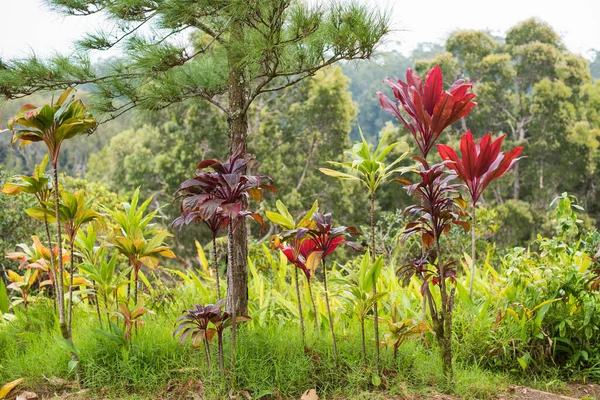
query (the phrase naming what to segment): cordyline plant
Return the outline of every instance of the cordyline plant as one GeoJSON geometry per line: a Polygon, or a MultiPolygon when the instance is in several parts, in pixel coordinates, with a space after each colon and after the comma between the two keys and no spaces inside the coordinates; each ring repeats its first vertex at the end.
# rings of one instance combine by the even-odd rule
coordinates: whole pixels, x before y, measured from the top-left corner
{"type": "MultiPolygon", "coordinates": [[[[133,271],[134,295],[134,304],[138,303],[138,285],[139,273],[143,265],[152,270],[158,266],[158,256],[175,259],[175,255],[164,242],[167,237],[171,236],[166,229],[158,229],[151,223],[157,214],[157,210],[146,214],[146,210],[152,199],[151,197],[138,206],[139,198],[139,189],[136,189],[132,197],[131,202],[122,204],[123,210],[107,210],[117,224],[117,226],[109,240],[111,245],[127,258],[133,271]]],[[[130,295],[128,290],[128,300],[130,295]]]]}
{"type": "MultiPolygon", "coordinates": [[[[409,154],[405,152],[388,164],[384,162],[387,155],[401,143],[397,142],[385,146],[387,134],[382,137],[374,151],[372,151],[359,126],[362,141],[356,144],[349,150],[345,152],[352,160],[340,163],[329,161],[329,163],[342,169],[342,171],[325,168],[318,169],[326,175],[345,180],[358,181],[366,187],[370,196],[370,210],[371,262],[375,263],[376,256],[375,239],[375,194],[380,185],[390,180],[394,174],[403,173],[410,169],[403,167],[399,167],[399,163],[409,154]]],[[[376,350],[376,369],[379,369],[379,322],[377,300],[373,303],[374,315],[374,323],[376,350]]],[[[372,289],[374,297],[377,293],[377,288],[375,284],[372,289]]]]}
{"type": "MultiPolygon", "coordinates": [[[[9,178],[2,188],[2,192],[9,195],[17,195],[23,193],[33,195],[36,199],[40,207],[45,207],[51,196],[53,189],[50,175],[45,174],[45,170],[48,162],[48,155],[46,154],[40,164],[35,166],[33,176],[21,175],[17,175],[9,178]]],[[[47,218],[42,222],[44,222],[47,244],[48,248],[52,248],[52,238],[50,232],[49,222],[47,218]]],[[[48,257],[52,267],[48,269],[54,284],[54,270],[55,272],[54,258],[48,257]]],[[[57,296],[55,292],[53,301],[57,302],[57,296]]]]}
{"type": "Polygon", "coordinates": [[[213,265],[216,281],[217,300],[221,300],[220,278],[219,273],[217,253],[217,247],[216,240],[219,232],[229,226],[229,217],[223,213],[223,210],[220,206],[209,218],[205,218],[202,207],[194,206],[194,197],[195,199],[194,188],[189,191],[185,190],[180,196],[184,198],[181,204],[180,209],[182,215],[177,218],[173,221],[172,226],[181,228],[184,224],[197,223],[203,222],[208,227],[212,234],[213,260],[213,265]]]}
{"type": "MultiPolygon", "coordinates": [[[[81,190],[73,194],[62,191],[60,194],[61,202],[59,205],[59,220],[63,224],[70,248],[70,253],[74,255],[74,245],[77,234],[83,225],[99,218],[99,214],[92,210],[92,199],[86,199],[84,192],[81,190]]],[[[70,277],[69,284],[69,303],[67,323],[68,330],[72,336],[73,299],[73,283],[75,272],[75,267],[74,263],[75,257],[71,257],[69,273],[70,277]]],[[[31,208],[25,211],[33,218],[42,221],[55,222],[55,216],[46,203],[41,206],[31,208]]]]}
{"type": "MultiPolygon", "coordinates": [[[[221,311],[226,299],[221,299],[217,303],[204,306],[197,304],[193,305],[193,309],[185,310],[181,316],[176,321],[177,326],[173,333],[174,336],[180,333],[180,344],[183,344],[187,337],[191,337],[191,343],[194,348],[198,348],[202,342],[204,346],[205,354],[208,369],[211,369],[210,350],[209,343],[216,333],[218,340],[219,371],[223,372],[223,333],[226,328],[232,325],[233,321],[228,312],[221,311]]],[[[237,316],[237,322],[242,322],[249,321],[251,317],[245,316],[237,316]]]]}
{"type": "Polygon", "coordinates": [[[444,374],[449,382],[453,382],[452,355],[452,316],[455,288],[448,289],[448,278],[454,283],[456,272],[451,261],[445,261],[442,257],[440,242],[442,236],[450,231],[453,225],[459,225],[467,232],[470,224],[460,219],[467,215],[464,209],[467,203],[460,197],[459,190],[461,185],[452,183],[456,176],[453,172],[448,172],[444,162],[430,166],[423,158],[415,157],[422,164],[418,171],[419,179],[416,183],[409,184],[406,188],[408,194],[418,199],[419,203],[406,208],[404,213],[416,220],[408,223],[403,233],[402,241],[416,234],[420,235],[425,250],[424,254],[399,271],[406,281],[410,276],[415,275],[423,281],[422,294],[428,301],[434,329],[441,351],[444,374]],[[438,287],[440,294],[440,302],[438,306],[431,287],[438,287]]]}
{"type": "Polygon", "coordinates": [[[388,331],[384,336],[384,344],[393,348],[393,356],[395,360],[397,357],[399,347],[408,339],[422,337],[424,333],[431,331],[424,321],[420,321],[410,318],[402,318],[400,313],[396,304],[392,304],[388,321],[387,319],[388,331]]]}
{"type": "MultiPolygon", "coordinates": [[[[29,104],[23,106],[19,113],[8,120],[7,126],[12,132],[12,144],[18,143],[22,147],[33,142],[44,142],[53,168],[53,188],[59,188],[57,167],[61,147],[64,141],[85,132],[89,132],[95,128],[97,123],[81,100],[75,100],[72,94],[74,89],[70,88],[63,92],[56,102],[39,107],[29,104]]],[[[64,267],[62,259],[62,241],[59,211],[59,197],[58,190],[54,190],[55,211],[58,251],[58,275],[63,276],[64,267]]],[[[63,338],[72,344],[71,334],[66,325],[64,306],[64,291],[62,287],[62,279],[56,280],[61,287],[57,288],[60,327],[63,338]]],[[[71,357],[76,364],[79,359],[75,352],[71,352],[71,357]]]]}
{"type": "Polygon", "coordinates": [[[307,231],[314,228],[315,224],[312,220],[312,216],[318,209],[318,201],[314,202],[310,210],[297,222],[289,212],[287,208],[280,200],[277,200],[276,205],[278,212],[266,211],[266,217],[273,223],[280,227],[283,231],[279,234],[272,237],[272,243],[274,247],[279,249],[286,257],[289,262],[294,266],[296,291],[302,336],[304,346],[306,345],[305,336],[305,329],[299,285],[298,269],[302,270],[307,280],[308,289],[311,300],[314,316],[315,329],[318,329],[318,319],[316,307],[312,293],[310,280],[315,271],[320,259],[316,252],[309,252],[311,243],[306,235],[307,231]]]}
{"type": "Polygon", "coordinates": [[[424,85],[416,72],[411,69],[407,69],[406,82],[389,78],[384,80],[392,89],[397,102],[393,102],[384,93],[378,92],[379,99],[383,109],[396,117],[412,134],[420,150],[422,157],[426,159],[429,152],[438,138],[445,128],[469,114],[477,104],[472,100],[477,96],[472,93],[467,93],[472,84],[461,79],[453,83],[447,91],[443,91],[443,78],[440,66],[436,66],[427,73],[424,85]],[[406,116],[400,111],[399,104],[404,109],[406,116]]]}
{"type": "MultiPolygon", "coordinates": [[[[378,293],[372,289],[377,284],[382,268],[384,264],[383,260],[383,256],[379,256],[373,263],[368,250],[362,258],[360,266],[351,282],[350,293],[353,306],[352,311],[359,319],[361,327],[363,367],[366,368],[367,362],[365,332],[365,321],[371,309],[373,309],[376,302],[387,295],[386,291],[378,293]]],[[[379,348],[379,343],[376,344],[379,348]]]]}
{"type": "Polygon", "coordinates": [[[227,282],[227,302],[226,309],[233,316],[232,333],[232,349],[231,366],[232,370],[235,363],[235,349],[237,329],[236,318],[238,303],[241,296],[247,297],[247,271],[243,265],[235,266],[231,265],[234,260],[240,260],[239,252],[246,254],[247,250],[234,245],[233,235],[239,223],[246,218],[251,218],[260,224],[264,226],[263,217],[249,209],[249,198],[258,202],[262,200],[264,189],[277,194],[277,189],[271,184],[273,179],[264,175],[247,175],[245,172],[249,162],[253,160],[253,156],[244,152],[240,146],[225,163],[215,159],[202,160],[197,167],[199,171],[194,178],[184,181],[178,191],[178,196],[183,198],[182,206],[185,221],[185,210],[197,210],[197,217],[190,216],[190,222],[199,217],[208,221],[216,215],[228,220],[228,255],[227,282]],[[244,293],[236,293],[236,288],[245,288],[244,293]],[[232,283],[240,281],[246,282],[242,285],[232,283]],[[205,171],[208,167],[213,171],[205,171]]]}
{"type": "MultiPolygon", "coordinates": [[[[326,258],[340,245],[346,245],[357,250],[362,249],[359,244],[348,240],[349,237],[361,235],[356,228],[343,226],[333,227],[331,212],[326,214],[320,213],[316,213],[312,216],[316,227],[307,231],[308,240],[302,245],[307,246],[307,254],[314,253],[314,263],[322,263],[323,267],[324,285],[328,317],[333,343],[334,356],[337,363],[338,355],[333,319],[332,319],[327,282],[327,277],[326,258]]],[[[309,254],[308,258],[312,257],[309,254]]]]}
{"type": "Polygon", "coordinates": [[[29,301],[28,297],[29,293],[35,283],[38,276],[38,269],[26,269],[23,275],[19,275],[19,274],[11,270],[7,270],[9,282],[11,282],[6,288],[20,292],[21,298],[18,302],[13,302],[13,307],[21,302],[22,302],[27,312],[29,301]]]}
{"type": "Polygon", "coordinates": [[[507,153],[501,152],[501,145],[506,134],[493,141],[490,132],[480,140],[479,144],[475,144],[471,131],[469,130],[462,136],[460,147],[462,159],[458,157],[455,151],[449,146],[441,144],[437,145],[441,159],[449,161],[446,166],[453,170],[465,184],[471,197],[472,215],[471,229],[472,239],[472,261],[469,294],[472,295],[475,272],[475,260],[476,256],[475,241],[476,205],[484,190],[490,183],[505,174],[514,164],[523,150],[521,146],[514,148],[507,153]]]}

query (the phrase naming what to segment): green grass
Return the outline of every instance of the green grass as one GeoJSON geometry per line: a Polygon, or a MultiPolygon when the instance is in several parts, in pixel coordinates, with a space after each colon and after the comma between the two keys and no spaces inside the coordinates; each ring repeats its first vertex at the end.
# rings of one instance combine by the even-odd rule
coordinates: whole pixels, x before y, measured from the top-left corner
{"type": "MultiPolygon", "coordinates": [[[[488,398],[505,389],[508,380],[505,375],[493,373],[457,362],[455,385],[451,388],[445,387],[436,347],[426,347],[419,341],[407,342],[401,348],[395,361],[390,349],[382,349],[382,366],[385,372],[383,382],[378,388],[372,385],[373,366],[362,368],[360,334],[357,326],[338,333],[340,361],[337,367],[332,355],[329,332],[326,327],[317,332],[309,329],[307,333],[308,346],[314,351],[309,355],[303,351],[301,336],[296,326],[289,324],[281,327],[273,326],[262,329],[247,326],[240,329],[233,391],[247,391],[255,398],[272,398],[277,393],[285,398],[298,398],[307,389],[316,388],[321,398],[340,398],[359,399],[376,398],[381,391],[393,396],[401,396],[412,393],[449,392],[470,399],[488,398]]],[[[145,324],[134,337],[129,350],[124,350],[92,330],[100,328],[94,314],[79,310],[76,314],[74,342],[80,354],[84,372],[80,386],[89,390],[86,395],[101,398],[153,398],[160,396],[178,397],[186,384],[202,382],[205,399],[224,399],[228,392],[227,379],[216,371],[216,345],[212,350],[213,371],[206,370],[203,349],[194,350],[188,342],[182,346],[171,334],[176,315],[167,314],[147,315],[145,324]]],[[[46,378],[75,379],[74,375],[69,373],[69,356],[56,339],[58,332],[53,314],[48,307],[37,305],[27,313],[19,312],[17,321],[0,327],[0,383],[26,376],[26,386],[32,390],[51,389],[46,378]]],[[[226,337],[226,367],[229,359],[229,337],[226,337]]],[[[370,361],[374,359],[373,342],[368,345],[370,361]]]]}

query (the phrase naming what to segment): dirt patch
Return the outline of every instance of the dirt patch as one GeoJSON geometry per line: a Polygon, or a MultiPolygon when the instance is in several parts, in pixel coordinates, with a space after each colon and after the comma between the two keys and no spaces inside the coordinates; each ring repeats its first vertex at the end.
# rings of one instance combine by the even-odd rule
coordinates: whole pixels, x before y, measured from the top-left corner
{"type": "Polygon", "coordinates": [[[525,387],[515,386],[509,388],[509,391],[496,397],[497,400],[511,399],[528,400],[577,400],[578,398],[537,390],[525,387]]]}
{"type": "Polygon", "coordinates": [[[584,398],[591,398],[600,399],[600,385],[596,384],[586,384],[572,383],[568,385],[568,391],[571,396],[579,399],[584,398]]]}

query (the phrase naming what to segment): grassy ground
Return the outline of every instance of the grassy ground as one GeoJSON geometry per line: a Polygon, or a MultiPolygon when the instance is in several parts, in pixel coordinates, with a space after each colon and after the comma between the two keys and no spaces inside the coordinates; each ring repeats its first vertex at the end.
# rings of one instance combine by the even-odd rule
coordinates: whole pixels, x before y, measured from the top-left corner
{"type": "MultiPolygon", "coordinates": [[[[407,342],[400,349],[396,361],[389,349],[382,350],[383,381],[379,386],[374,386],[372,365],[363,370],[361,363],[360,331],[351,329],[339,333],[340,364],[336,366],[331,353],[331,344],[328,330],[324,328],[317,333],[309,329],[307,333],[309,353],[304,352],[300,333],[296,326],[288,325],[281,327],[274,326],[264,329],[245,327],[240,330],[233,392],[248,391],[254,398],[299,398],[304,391],[315,387],[322,398],[373,399],[385,392],[385,396],[399,396],[418,393],[445,392],[469,399],[488,399],[505,390],[510,383],[518,383],[505,374],[487,371],[471,365],[462,365],[460,358],[456,364],[456,382],[452,388],[445,387],[436,346],[429,347],[418,341],[407,342]]],[[[154,398],[161,396],[178,398],[185,390],[197,391],[201,381],[204,399],[224,399],[228,392],[227,380],[216,371],[216,345],[213,349],[213,371],[206,370],[203,349],[193,350],[189,342],[180,347],[178,339],[172,337],[174,315],[148,315],[145,324],[134,337],[129,350],[119,347],[93,330],[100,326],[92,313],[77,313],[74,340],[81,357],[84,373],[79,386],[88,390],[86,396],[102,398],[154,398]]],[[[53,315],[48,308],[37,306],[30,309],[29,314],[20,313],[16,322],[0,327],[0,383],[26,376],[26,386],[33,391],[51,390],[54,377],[70,380],[75,378],[68,368],[69,356],[56,339],[58,333],[53,315]]],[[[374,360],[373,344],[369,343],[369,359],[374,360]]],[[[552,381],[551,377],[536,383],[538,387],[552,381]]],[[[226,341],[226,365],[228,365],[229,352],[227,336],[226,341]]]]}

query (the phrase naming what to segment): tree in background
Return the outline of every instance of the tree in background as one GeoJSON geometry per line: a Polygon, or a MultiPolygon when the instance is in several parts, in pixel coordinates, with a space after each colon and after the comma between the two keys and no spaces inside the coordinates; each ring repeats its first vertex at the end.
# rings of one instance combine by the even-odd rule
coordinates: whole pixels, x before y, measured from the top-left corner
{"type": "MultiPolygon", "coordinates": [[[[228,122],[230,153],[240,148],[246,152],[248,129],[248,109],[258,96],[286,88],[316,73],[319,69],[344,59],[362,59],[370,57],[374,48],[388,31],[388,18],[356,3],[334,3],[329,8],[308,6],[288,0],[219,0],[144,2],[93,0],[76,1],[66,0],[49,0],[50,4],[67,15],[83,16],[105,12],[116,24],[106,31],[87,35],[76,43],[82,50],[107,50],[123,44],[125,55],[100,72],[94,71],[86,55],[69,58],[58,56],[45,62],[33,58],[3,63],[0,72],[4,97],[11,99],[31,94],[40,90],[50,90],[78,84],[93,84],[95,88],[95,105],[106,119],[112,119],[136,107],[155,111],[189,98],[204,99],[222,111],[228,122]],[[192,46],[183,47],[168,39],[173,36],[194,31],[192,46]],[[154,35],[146,36],[140,33],[144,27],[154,28],[154,35]]],[[[240,298],[240,309],[247,308],[247,232],[244,221],[233,236],[235,250],[228,261],[241,279],[228,286],[228,296],[240,298]]]]}

